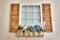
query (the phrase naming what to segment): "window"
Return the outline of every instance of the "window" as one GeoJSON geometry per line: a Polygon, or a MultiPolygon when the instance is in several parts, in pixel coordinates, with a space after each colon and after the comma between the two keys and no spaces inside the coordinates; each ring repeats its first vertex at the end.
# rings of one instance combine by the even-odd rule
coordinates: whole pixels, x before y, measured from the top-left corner
{"type": "Polygon", "coordinates": [[[20,18],[21,22],[20,20],[19,24],[26,25],[34,25],[42,23],[41,22],[41,16],[40,5],[21,5],[21,9],[20,14],[21,15],[20,18]]]}
{"type": "Polygon", "coordinates": [[[46,21],[47,22],[46,25],[44,29],[45,32],[52,32],[51,7],[50,4],[45,4],[45,3],[41,5],[36,5],[34,4],[34,5],[30,4],[29,5],[22,5],[18,3],[18,4],[14,3],[11,4],[11,8],[10,8],[9,30],[10,32],[17,32],[16,28],[18,24],[23,24],[23,25],[35,25],[35,24],[39,24],[42,23],[42,21],[46,21]],[[42,8],[42,10],[40,10],[42,8]],[[20,7],[19,6],[20,5],[20,7]],[[21,8],[19,9],[19,8],[21,8]],[[19,11],[20,10],[20,11],[19,11]],[[42,12],[41,11],[42,11],[42,12]],[[20,12],[20,13],[19,13],[20,12]],[[43,19],[43,20],[42,20],[43,19]]]}

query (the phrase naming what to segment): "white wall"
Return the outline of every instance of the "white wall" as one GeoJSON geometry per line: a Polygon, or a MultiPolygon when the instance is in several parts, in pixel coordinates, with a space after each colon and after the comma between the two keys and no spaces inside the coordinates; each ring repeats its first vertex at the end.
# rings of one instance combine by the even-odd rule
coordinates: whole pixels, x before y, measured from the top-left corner
{"type": "MultiPolygon", "coordinates": [[[[14,35],[14,34],[9,33],[9,21],[10,9],[10,3],[16,2],[19,3],[40,3],[45,2],[43,3],[48,2],[52,3],[51,4],[52,12],[51,11],[52,15],[52,20],[53,32],[49,33],[45,33],[45,36],[42,38],[32,38],[35,40],[39,40],[37,39],[42,40],[60,40],[60,30],[59,32],[60,28],[59,25],[60,27],[60,18],[59,20],[60,14],[60,0],[0,0],[0,40],[10,40],[8,39],[12,40],[16,40],[17,39],[14,35]]],[[[29,39],[30,39],[30,38],[29,37],[29,39]]],[[[25,40],[25,39],[24,38],[24,40],[25,40]]]]}

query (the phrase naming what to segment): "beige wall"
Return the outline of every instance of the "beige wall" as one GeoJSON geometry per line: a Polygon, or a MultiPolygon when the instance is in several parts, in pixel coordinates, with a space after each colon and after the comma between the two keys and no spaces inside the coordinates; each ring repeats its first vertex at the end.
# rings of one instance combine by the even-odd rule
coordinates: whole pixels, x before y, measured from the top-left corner
{"type": "MultiPolygon", "coordinates": [[[[55,1],[57,0],[0,0],[0,40],[8,40],[8,39],[12,40],[16,40],[17,39],[13,34],[9,33],[9,21],[10,9],[10,4],[14,2],[21,3],[40,3],[45,2],[43,3],[47,2],[51,3],[52,13],[51,11],[52,15],[52,21],[53,25],[52,23],[53,28],[53,32],[49,33],[45,33],[45,36],[42,38],[32,38],[35,40],[60,40],[59,36],[60,38],[60,30],[59,32],[60,28],[59,25],[60,27],[60,18],[59,20],[60,14],[60,0],[55,1]],[[11,38],[11,36],[12,36],[12,37],[11,38]],[[9,37],[10,37],[10,38],[9,39],[9,37]]],[[[30,37],[29,39],[31,39],[30,37]]],[[[24,38],[24,40],[25,40],[25,39],[24,38]]]]}

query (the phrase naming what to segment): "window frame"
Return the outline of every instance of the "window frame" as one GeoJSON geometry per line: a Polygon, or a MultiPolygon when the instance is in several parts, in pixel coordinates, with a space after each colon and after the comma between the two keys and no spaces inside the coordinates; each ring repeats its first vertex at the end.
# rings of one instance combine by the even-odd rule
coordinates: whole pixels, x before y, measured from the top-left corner
{"type": "Polygon", "coordinates": [[[42,11],[42,4],[38,3],[22,3],[24,4],[20,4],[19,13],[19,26],[21,23],[21,6],[24,5],[40,5],[40,9],[41,17],[41,24],[43,27],[43,22],[42,11]]]}

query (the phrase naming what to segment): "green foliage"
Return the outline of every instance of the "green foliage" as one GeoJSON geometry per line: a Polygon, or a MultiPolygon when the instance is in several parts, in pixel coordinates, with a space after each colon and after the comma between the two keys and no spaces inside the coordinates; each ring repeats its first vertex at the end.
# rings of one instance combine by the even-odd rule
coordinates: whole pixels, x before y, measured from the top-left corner
{"type": "MultiPolygon", "coordinates": [[[[24,31],[28,31],[32,32],[31,29],[32,31],[32,26],[28,26],[24,31]]],[[[23,26],[22,25],[18,25],[17,28],[17,30],[23,30],[23,26]]],[[[40,30],[36,30],[36,29],[33,31],[39,32],[43,32],[43,31],[42,27],[40,30]]]]}
{"type": "Polygon", "coordinates": [[[39,32],[43,32],[43,29],[40,29],[39,32]]]}
{"type": "Polygon", "coordinates": [[[17,30],[20,30],[24,28],[20,25],[18,25],[17,28],[17,30]]]}
{"type": "Polygon", "coordinates": [[[26,30],[29,31],[31,31],[31,27],[33,26],[28,26],[26,30]]]}

